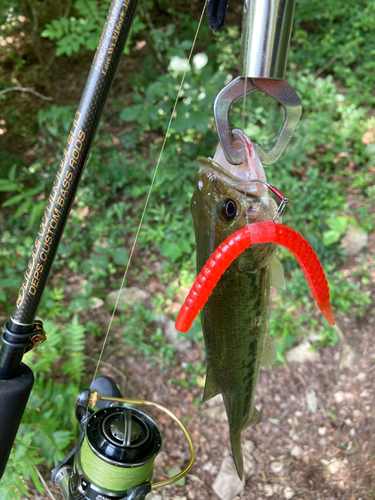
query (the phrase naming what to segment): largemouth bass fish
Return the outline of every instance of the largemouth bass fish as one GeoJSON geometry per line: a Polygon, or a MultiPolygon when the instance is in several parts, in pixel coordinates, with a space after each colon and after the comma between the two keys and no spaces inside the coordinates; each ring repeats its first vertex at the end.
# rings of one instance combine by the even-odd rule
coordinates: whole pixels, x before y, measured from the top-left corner
{"type": "MultiPolygon", "coordinates": [[[[253,405],[253,401],[260,367],[272,365],[276,358],[275,348],[267,333],[270,310],[271,266],[277,247],[274,243],[253,245],[238,256],[221,277],[202,310],[201,317],[207,355],[207,371],[203,402],[218,394],[222,394],[228,418],[233,457],[239,477],[243,478],[243,462],[241,446],[241,434],[243,429],[260,421],[260,414],[253,405]]],[[[278,209],[275,201],[270,197],[266,186],[250,180],[255,179],[266,181],[264,170],[254,146],[250,146],[248,159],[238,166],[228,164],[220,145],[213,159],[198,159],[200,168],[197,174],[197,183],[191,204],[196,240],[198,274],[216,248],[230,235],[250,223],[272,221],[278,209]]],[[[233,134],[235,146],[242,146],[245,139],[244,133],[237,129],[233,134]]],[[[280,275],[280,264],[276,264],[275,268],[280,275]]]]}

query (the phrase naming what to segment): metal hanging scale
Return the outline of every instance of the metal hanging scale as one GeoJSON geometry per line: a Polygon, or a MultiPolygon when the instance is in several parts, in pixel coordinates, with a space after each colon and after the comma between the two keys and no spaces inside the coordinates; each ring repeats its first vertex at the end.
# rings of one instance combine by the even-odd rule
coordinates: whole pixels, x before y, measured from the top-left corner
{"type": "Polygon", "coordinates": [[[238,149],[234,147],[229,119],[230,107],[238,100],[245,96],[260,90],[274,99],[284,107],[285,115],[284,121],[274,146],[268,150],[264,148],[259,144],[255,144],[258,154],[264,165],[271,165],[277,161],[285,149],[294,133],[302,113],[302,104],[295,90],[284,80],[295,5],[295,0],[244,0],[240,63],[240,75],[226,86],[217,96],[214,106],[214,111],[218,135],[226,157],[230,164],[239,164],[244,161],[245,153],[244,148],[238,149]]]}

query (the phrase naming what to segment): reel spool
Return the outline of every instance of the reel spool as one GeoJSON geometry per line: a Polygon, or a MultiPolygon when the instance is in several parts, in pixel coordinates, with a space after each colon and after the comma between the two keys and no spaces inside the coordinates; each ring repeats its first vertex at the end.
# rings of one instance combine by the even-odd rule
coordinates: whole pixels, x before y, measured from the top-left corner
{"type": "Polygon", "coordinates": [[[135,409],[115,406],[99,410],[90,416],[85,426],[85,434],[81,445],[76,452],[72,479],[81,493],[87,498],[96,500],[98,494],[105,499],[117,500],[122,499],[126,496],[128,490],[134,486],[150,481],[152,476],[154,461],[161,448],[162,440],[160,432],[154,421],[146,415],[135,409]]]}

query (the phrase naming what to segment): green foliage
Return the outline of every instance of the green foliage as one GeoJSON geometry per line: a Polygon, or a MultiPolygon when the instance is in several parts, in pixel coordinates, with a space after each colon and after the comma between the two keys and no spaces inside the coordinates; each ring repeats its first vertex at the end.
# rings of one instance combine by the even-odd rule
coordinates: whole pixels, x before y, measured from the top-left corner
{"type": "Polygon", "coordinates": [[[135,351],[150,357],[150,363],[156,363],[158,359],[163,359],[169,361],[173,359],[175,350],[172,345],[166,342],[163,336],[161,328],[156,326],[159,319],[157,313],[138,303],[133,307],[121,315],[121,324],[126,324],[126,326],[122,331],[125,343],[135,348],[135,351]]]}
{"type": "Polygon", "coordinates": [[[344,236],[349,220],[349,218],[345,216],[337,216],[331,217],[326,220],[326,224],[330,228],[323,233],[323,242],[326,247],[338,241],[343,234],[344,236]]]}
{"type": "Polygon", "coordinates": [[[203,388],[205,383],[205,378],[204,376],[206,372],[206,368],[204,363],[200,362],[193,363],[189,361],[183,364],[183,371],[187,376],[187,380],[181,380],[180,382],[183,387],[189,388],[189,386],[193,384],[203,388]]]}
{"type": "Polygon", "coordinates": [[[4,38],[11,33],[15,25],[17,25],[17,17],[23,13],[22,10],[21,2],[16,0],[2,0],[0,7],[0,19],[2,20],[2,24],[0,26],[0,37],[4,38]]]}
{"type": "Polygon", "coordinates": [[[29,213],[29,227],[33,227],[35,222],[40,219],[45,207],[45,200],[38,200],[37,204],[34,197],[42,191],[44,186],[42,185],[37,185],[31,188],[28,188],[16,178],[16,165],[13,165],[10,169],[7,178],[0,178],[0,191],[5,192],[12,195],[7,200],[2,203],[2,207],[16,206],[17,207],[12,216],[13,220],[18,218],[25,213],[29,213]]]}
{"type": "Polygon", "coordinates": [[[38,115],[38,126],[48,132],[51,138],[47,138],[42,136],[42,143],[47,144],[48,142],[52,142],[51,139],[67,138],[69,131],[75,115],[75,106],[62,106],[52,105],[48,110],[39,110],[38,115]]]}
{"type": "MultiPolygon", "coordinates": [[[[223,87],[226,76],[218,72],[216,64],[209,59],[206,53],[195,54],[190,68],[185,54],[190,48],[191,42],[186,40],[179,42],[173,36],[175,31],[173,25],[169,25],[165,33],[166,37],[170,35],[170,43],[166,49],[165,58],[169,68],[169,73],[158,75],[153,81],[145,86],[143,82],[137,85],[132,95],[135,105],[126,107],[120,114],[120,118],[126,122],[135,121],[141,131],[158,130],[165,134],[178,92],[178,99],[173,120],[169,132],[168,148],[172,148],[176,140],[184,143],[185,150],[189,156],[194,158],[198,144],[197,139],[202,133],[206,134],[208,129],[212,129],[211,119],[213,102],[219,89],[223,87]],[[182,88],[179,88],[182,76],[187,68],[189,69],[182,88]]],[[[152,30],[151,37],[157,41],[157,30],[152,30]]]]}
{"type": "Polygon", "coordinates": [[[42,493],[43,489],[38,478],[35,467],[43,462],[50,468],[64,458],[67,447],[72,447],[78,437],[78,425],[73,413],[75,401],[84,369],[84,359],[82,351],[84,347],[84,327],[78,323],[78,317],[74,316],[71,323],[58,325],[48,320],[44,320],[44,327],[47,333],[48,341],[38,347],[37,351],[31,351],[26,356],[25,362],[32,366],[36,379],[17,437],[6,471],[0,486],[0,492],[1,498],[9,498],[17,500],[28,493],[24,485],[25,478],[31,478],[38,491],[42,493]],[[66,378],[67,382],[63,383],[53,380],[58,378],[57,374],[66,378]],[[51,374],[57,372],[54,378],[51,374]]]}
{"type": "Polygon", "coordinates": [[[314,73],[319,71],[332,74],[339,78],[347,90],[347,97],[356,102],[365,103],[373,103],[374,98],[371,93],[375,83],[374,61],[375,43],[373,32],[373,20],[375,12],[375,1],[340,2],[333,0],[326,1],[323,6],[319,0],[302,0],[297,3],[294,28],[292,36],[292,48],[290,56],[290,61],[314,73]]]}
{"type": "MultiPolygon", "coordinates": [[[[65,55],[70,56],[83,50],[87,50],[94,51],[97,47],[103,28],[104,23],[107,16],[111,0],[104,0],[100,2],[97,0],[76,0],[73,7],[75,15],[69,18],[63,17],[53,20],[47,24],[41,35],[51,40],[57,40],[56,56],[65,55]]],[[[125,49],[125,53],[129,54],[129,39],[145,28],[145,24],[137,16],[133,23],[131,33],[125,49]]]]}

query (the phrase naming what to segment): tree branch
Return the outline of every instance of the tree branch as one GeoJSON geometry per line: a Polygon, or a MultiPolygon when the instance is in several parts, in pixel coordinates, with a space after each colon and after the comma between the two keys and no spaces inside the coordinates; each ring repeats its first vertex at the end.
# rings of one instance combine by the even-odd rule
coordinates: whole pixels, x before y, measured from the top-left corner
{"type": "Polygon", "coordinates": [[[26,455],[27,460],[29,461],[36,472],[39,478],[52,500],[56,500],[56,499],[48,487],[44,479],[36,466],[30,458],[26,455]]]}
{"type": "Polygon", "coordinates": [[[329,59],[322,67],[318,69],[314,75],[314,80],[316,80],[322,72],[326,70],[335,60],[341,57],[340,55],[335,55],[329,59]]]}
{"type": "Polygon", "coordinates": [[[43,95],[31,88],[21,87],[10,87],[0,91],[0,95],[7,93],[5,92],[13,91],[17,91],[28,92],[32,93],[41,98],[45,100],[53,100],[53,98],[52,97],[48,97],[43,95]]]}

